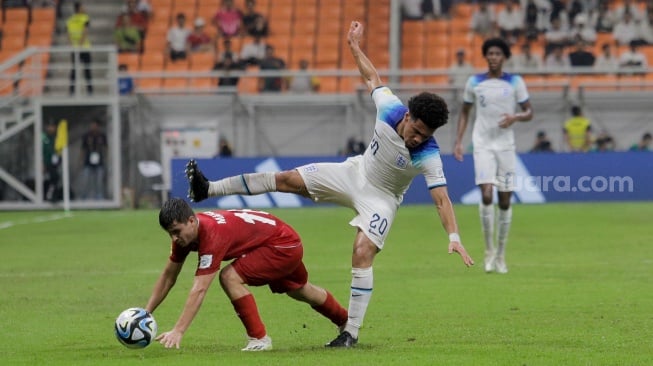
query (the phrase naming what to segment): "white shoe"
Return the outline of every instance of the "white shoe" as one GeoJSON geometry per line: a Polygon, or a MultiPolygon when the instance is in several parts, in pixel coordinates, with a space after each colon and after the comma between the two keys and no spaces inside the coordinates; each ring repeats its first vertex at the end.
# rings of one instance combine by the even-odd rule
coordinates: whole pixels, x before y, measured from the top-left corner
{"type": "Polygon", "coordinates": [[[485,272],[493,272],[495,269],[495,252],[491,250],[487,250],[486,249],[484,262],[485,266],[485,272]]]}
{"type": "Polygon", "coordinates": [[[248,343],[246,347],[241,350],[243,351],[265,351],[272,350],[272,341],[270,337],[266,335],[262,338],[259,339],[250,337],[248,343]]]}
{"type": "Polygon", "coordinates": [[[504,274],[508,273],[508,270],[504,257],[496,257],[494,261],[494,263],[495,269],[497,273],[504,274]]]}

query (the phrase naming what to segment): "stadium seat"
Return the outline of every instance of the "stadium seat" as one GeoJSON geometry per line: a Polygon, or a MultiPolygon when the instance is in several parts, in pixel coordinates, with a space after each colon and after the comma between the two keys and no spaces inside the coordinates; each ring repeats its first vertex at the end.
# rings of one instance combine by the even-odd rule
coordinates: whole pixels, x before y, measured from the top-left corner
{"type": "Polygon", "coordinates": [[[18,7],[14,8],[8,8],[4,9],[4,17],[6,21],[20,21],[26,24],[29,22],[29,9],[26,7],[18,7]]]}
{"type": "Polygon", "coordinates": [[[26,45],[28,47],[50,47],[52,44],[52,33],[48,33],[50,34],[38,35],[30,35],[27,40],[26,45]]]}
{"type": "Polygon", "coordinates": [[[139,78],[134,80],[136,84],[138,89],[141,89],[145,91],[160,91],[160,90],[162,86],[161,78],[139,78]]]}
{"type": "Polygon", "coordinates": [[[216,80],[214,78],[204,77],[193,77],[195,78],[190,78],[189,85],[190,89],[199,91],[208,89],[215,88],[217,84],[216,80]]]}
{"type": "Polygon", "coordinates": [[[171,8],[174,2],[174,0],[150,0],[151,5],[155,13],[160,10],[166,8],[171,8]]]}
{"type": "Polygon", "coordinates": [[[18,19],[6,18],[2,28],[2,33],[3,37],[10,36],[15,36],[22,35],[24,36],[27,31],[28,24],[26,20],[18,19]]]}
{"type": "Polygon", "coordinates": [[[166,52],[167,48],[167,40],[163,37],[150,35],[145,38],[144,45],[144,52],[149,53],[155,52],[158,53],[162,53],[166,52]]]}
{"type": "MultiPolygon", "coordinates": [[[[214,14],[218,9],[220,7],[221,3],[222,0],[198,0],[198,7],[210,6],[214,8],[215,10],[214,14]]],[[[257,5],[258,3],[260,1],[257,1],[257,5]]]]}
{"type": "MultiPolygon", "coordinates": [[[[240,78],[237,88],[239,94],[258,94],[258,88],[259,78],[257,77],[244,76],[240,78]]],[[[258,72],[259,68],[256,66],[248,66],[246,70],[247,73],[252,74],[258,72]]]]}
{"type": "Polygon", "coordinates": [[[31,22],[28,27],[28,31],[29,37],[35,36],[39,36],[48,35],[51,37],[54,31],[54,23],[46,22],[31,22]]]}
{"type": "Polygon", "coordinates": [[[3,52],[7,51],[16,53],[22,51],[25,47],[25,34],[21,35],[6,35],[2,37],[1,46],[3,52]]]}
{"type": "Polygon", "coordinates": [[[163,71],[165,61],[163,53],[155,52],[150,53],[146,52],[141,57],[140,67],[140,71],[163,71]]]}
{"type": "Polygon", "coordinates": [[[48,23],[53,24],[56,20],[56,13],[54,8],[32,8],[31,13],[31,24],[38,23],[48,23]]]}
{"type": "Polygon", "coordinates": [[[319,77],[320,84],[319,89],[319,93],[326,94],[333,94],[338,92],[338,77],[334,76],[323,76],[319,77]]]}
{"type": "Polygon", "coordinates": [[[190,71],[209,71],[213,68],[215,60],[214,54],[210,52],[203,52],[199,53],[195,52],[190,54],[189,57],[190,71]]]}
{"type": "Polygon", "coordinates": [[[140,68],[140,55],[135,53],[119,53],[118,56],[118,65],[122,64],[126,65],[128,70],[131,71],[138,71],[140,68]]]}

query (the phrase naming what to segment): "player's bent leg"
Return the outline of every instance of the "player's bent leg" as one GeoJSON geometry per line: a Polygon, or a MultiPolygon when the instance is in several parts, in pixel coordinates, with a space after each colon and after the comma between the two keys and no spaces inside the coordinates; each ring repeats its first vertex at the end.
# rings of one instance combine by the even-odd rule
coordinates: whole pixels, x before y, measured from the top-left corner
{"type": "Polygon", "coordinates": [[[316,311],[328,319],[339,328],[343,328],[347,321],[347,310],[339,304],[330,292],[322,288],[309,283],[306,284],[306,285],[299,289],[286,293],[293,299],[307,303],[316,311]]]}
{"type": "Polygon", "coordinates": [[[254,297],[244,285],[244,281],[231,264],[221,270],[219,277],[221,286],[231,301],[233,308],[246,330],[248,338],[248,344],[241,351],[263,351],[272,349],[272,343],[271,338],[267,336],[265,327],[260,317],[254,297]]]}

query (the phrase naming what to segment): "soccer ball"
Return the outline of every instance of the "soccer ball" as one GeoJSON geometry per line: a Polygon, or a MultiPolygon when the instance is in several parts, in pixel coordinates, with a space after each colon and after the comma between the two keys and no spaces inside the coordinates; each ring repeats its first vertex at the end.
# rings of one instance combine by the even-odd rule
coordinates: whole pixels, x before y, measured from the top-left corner
{"type": "Polygon", "coordinates": [[[158,327],[157,324],[151,313],[142,308],[133,307],[125,310],[118,316],[115,322],[115,335],[119,342],[129,348],[143,348],[149,345],[155,339],[158,327]]]}

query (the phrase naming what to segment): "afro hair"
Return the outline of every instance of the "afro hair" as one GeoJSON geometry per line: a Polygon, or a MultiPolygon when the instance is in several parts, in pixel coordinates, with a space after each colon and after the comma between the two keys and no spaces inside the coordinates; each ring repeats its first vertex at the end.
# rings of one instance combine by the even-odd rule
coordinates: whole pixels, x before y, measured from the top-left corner
{"type": "Polygon", "coordinates": [[[501,49],[506,59],[508,59],[511,57],[511,53],[510,48],[506,41],[500,38],[491,38],[486,40],[485,40],[482,46],[482,50],[483,56],[486,56],[489,48],[493,47],[497,47],[501,49]]]}
{"type": "Polygon", "coordinates": [[[422,92],[409,99],[408,106],[410,113],[414,120],[421,120],[426,126],[435,130],[448,122],[449,111],[446,103],[442,98],[435,94],[427,92],[422,92]]]}

